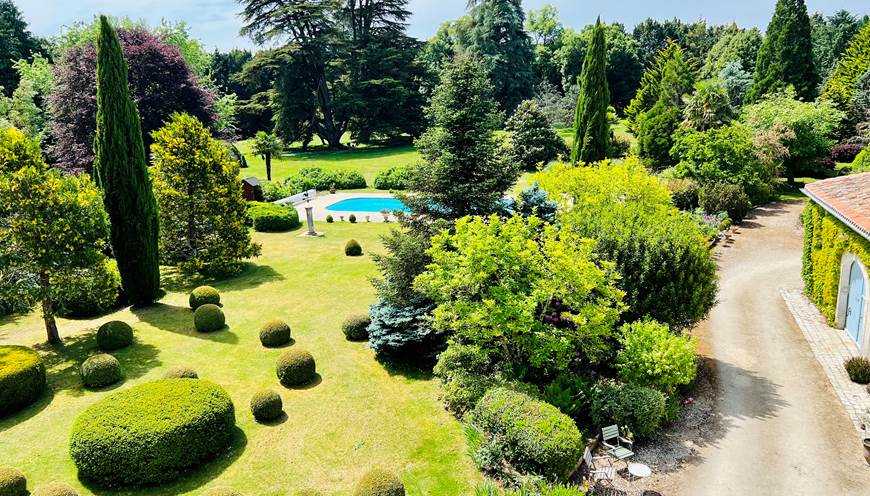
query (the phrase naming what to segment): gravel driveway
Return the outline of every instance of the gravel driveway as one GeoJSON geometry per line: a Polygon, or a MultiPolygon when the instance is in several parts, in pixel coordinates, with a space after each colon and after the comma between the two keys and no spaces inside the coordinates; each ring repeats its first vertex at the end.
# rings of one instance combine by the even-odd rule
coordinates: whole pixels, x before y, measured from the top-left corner
{"type": "Polygon", "coordinates": [[[717,394],[715,418],[694,456],[681,469],[670,474],[662,493],[668,495],[870,495],[870,468],[864,462],[858,436],[783,301],[778,289],[800,287],[802,236],[798,219],[803,206],[800,201],[774,204],[757,210],[738,230],[737,234],[719,250],[720,276],[720,300],[708,319],[696,332],[700,339],[700,352],[709,358],[715,370],[717,394]]]}

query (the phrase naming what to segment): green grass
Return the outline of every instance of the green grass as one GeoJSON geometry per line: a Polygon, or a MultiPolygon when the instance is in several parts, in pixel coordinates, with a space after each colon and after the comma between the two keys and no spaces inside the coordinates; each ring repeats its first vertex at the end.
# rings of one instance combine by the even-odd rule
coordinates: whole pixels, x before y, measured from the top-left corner
{"type": "MultiPolygon", "coordinates": [[[[361,172],[365,178],[369,188],[373,190],[373,181],[379,171],[395,166],[404,166],[409,165],[419,160],[419,155],[412,145],[391,148],[363,147],[337,151],[311,151],[307,152],[295,151],[288,152],[281,157],[272,159],[272,181],[281,181],[305,167],[318,167],[331,170],[351,169],[361,172]]],[[[244,153],[249,167],[241,170],[242,177],[256,176],[262,180],[266,179],[265,162],[261,157],[253,155],[250,150],[251,143],[248,139],[237,144],[240,151],[244,153]]]]}
{"type": "Polygon", "coordinates": [[[188,292],[197,282],[164,273],[165,297],[155,306],[135,311],[127,309],[94,320],[59,320],[64,347],[56,349],[44,344],[44,329],[37,313],[0,319],[0,343],[36,346],[47,363],[50,389],[35,405],[0,420],[0,464],[20,468],[28,478],[30,490],[54,480],[70,483],[82,494],[201,494],[207,487],[226,486],[250,495],[291,495],[303,487],[314,487],[328,494],[347,495],[364,472],[377,465],[399,472],[411,495],[467,495],[481,478],[468,456],[461,425],[439,405],[435,380],[421,373],[402,374],[377,362],[365,343],[346,342],[339,327],[345,316],[365,311],[375,295],[367,278],[377,273],[370,257],[345,257],[343,247],[348,238],[357,238],[366,253],[381,250],[378,237],[390,227],[383,224],[318,223],[317,229],[326,233],[324,238],[299,238],[298,232],[253,235],[264,251],[239,277],[208,283],[220,289],[229,329],[202,335],[193,330],[192,313],[187,306],[188,292]],[[226,389],[235,403],[238,432],[232,448],[218,459],[172,484],[139,490],[109,491],[83,485],[68,454],[68,439],[74,420],[83,409],[112,392],[161,377],[167,369],[184,364],[226,389]],[[115,318],[131,323],[137,338],[133,346],[114,352],[127,375],[123,383],[107,391],[90,391],[81,387],[77,366],[96,350],[95,333],[99,324],[115,318]],[[283,318],[291,325],[296,347],[307,349],[315,356],[320,379],[310,388],[286,389],[279,384],[273,368],[281,349],[264,349],[257,338],[260,324],[270,318],[283,318]],[[249,398],[260,388],[272,388],[282,395],[287,419],[274,425],[256,424],[249,410],[249,398]]]}

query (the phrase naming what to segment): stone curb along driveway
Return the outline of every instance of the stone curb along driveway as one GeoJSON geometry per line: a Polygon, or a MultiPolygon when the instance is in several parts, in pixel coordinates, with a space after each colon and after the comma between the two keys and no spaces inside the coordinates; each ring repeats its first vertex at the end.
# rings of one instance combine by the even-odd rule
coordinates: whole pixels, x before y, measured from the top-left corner
{"type": "Polygon", "coordinates": [[[857,355],[857,348],[843,330],[830,327],[813,303],[798,289],[781,289],[781,294],[817,360],[824,371],[836,394],[859,433],[863,435],[861,425],[867,422],[867,413],[870,408],[870,394],[865,385],[856,384],[850,380],[843,364],[849,358],[857,355]]]}

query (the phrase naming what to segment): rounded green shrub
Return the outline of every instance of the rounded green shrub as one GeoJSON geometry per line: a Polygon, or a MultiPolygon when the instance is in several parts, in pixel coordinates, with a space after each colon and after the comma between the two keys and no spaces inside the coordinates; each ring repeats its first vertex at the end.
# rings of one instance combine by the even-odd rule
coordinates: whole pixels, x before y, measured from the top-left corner
{"type": "Polygon", "coordinates": [[[122,378],[122,372],[120,363],[114,356],[107,354],[97,354],[86,359],[81,367],[81,376],[84,385],[89,388],[99,388],[111,385],[119,382],[122,378]]]}
{"type": "Polygon", "coordinates": [[[156,484],[174,480],[183,472],[199,466],[226,448],[232,439],[235,423],[235,412],[231,397],[220,387],[207,381],[186,379],[163,379],[139,385],[113,394],[89,406],[75,421],[70,440],[70,454],[82,478],[107,486],[123,486],[156,484]]]}
{"type": "Polygon", "coordinates": [[[185,366],[175,366],[166,371],[163,376],[164,379],[197,379],[198,375],[195,370],[189,367],[185,366]]]}
{"type": "Polygon", "coordinates": [[[358,242],[353,238],[346,243],[345,248],[345,252],[346,256],[350,256],[352,257],[357,256],[361,256],[363,252],[362,253],[362,248],[358,242]]]}
{"type": "Polygon", "coordinates": [[[699,192],[699,205],[707,214],[716,214],[720,212],[726,212],[731,220],[735,222],[741,222],[746,216],[751,208],[751,204],[749,198],[741,186],[733,184],[723,183],[712,183],[701,188],[699,192]]]}
{"type": "Polygon", "coordinates": [[[0,416],[14,412],[36,401],[42,393],[46,384],[46,374],[44,365],[38,353],[30,348],[19,346],[5,345],[0,347],[0,416]]]}
{"type": "Polygon", "coordinates": [[[282,384],[286,386],[296,386],[308,383],[314,379],[316,371],[316,367],[314,357],[308,352],[299,348],[294,348],[285,352],[279,357],[276,369],[277,376],[282,384]]]}
{"type": "Polygon", "coordinates": [[[854,173],[870,172],[870,147],[867,147],[857,155],[851,164],[851,171],[854,173]]]}
{"type": "Polygon", "coordinates": [[[863,357],[851,357],[843,363],[851,381],[860,384],[866,384],[870,383],[870,359],[863,357]]]}
{"type": "Polygon", "coordinates": [[[381,170],[376,176],[373,183],[374,188],[384,190],[406,190],[409,177],[407,168],[403,166],[394,166],[389,168],[381,170]]]}
{"type": "Polygon", "coordinates": [[[251,410],[253,415],[256,420],[261,422],[274,420],[281,416],[283,409],[283,405],[281,397],[275,392],[271,390],[259,390],[252,398],[250,404],[251,410]]]}
{"type": "Polygon", "coordinates": [[[296,209],[291,206],[283,206],[271,203],[253,202],[249,202],[247,212],[252,221],[255,230],[259,232],[279,232],[286,231],[297,228],[301,225],[296,209]]]}
{"type": "Polygon", "coordinates": [[[482,432],[484,439],[473,456],[477,461],[486,453],[491,454],[496,453],[519,471],[549,477],[564,478],[574,469],[585,448],[581,434],[573,420],[552,405],[536,399],[527,394],[503,387],[498,387],[488,390],[470,413],[470,423],[482,432]]]}
{"type": "Polygon", "coordinates": [[[348,221],[351,223],[356,223],[357,221],[355,214],[350,214],[348,218],[348,221]]]}
{"type": "Polygon", "coordinates": [[[242,493],[230,488],[224,487],[215,487],[217,488],[212,488],[204,492],[202,496],[243,496],[242,493]]]}
{"type": "Polygon", "coordinates": [[[328,214],[325,219],[327,223],[333,223],[334,221],[334,219],[332,215],[330,214],[328,214]]]}
{"type": "Polygon", "coordinates": [[[213,332],[222,329],[225,325],[225,316],[221,308],[214,304],[204,304],[196,309],[194,313],[194,327],[199,332],[213,332]]]}
{"type": "Polygon", "coordinates": [[[393,473],[382,469],[373,469],[366,473],[354,488],[353,496],[405,496],[405,489],[403,484],[399,477],[393,473]]]}
{"type": "Polygon", "coordinates": [[[27,496],[28,492],[26,487],[27,483],[26,479],[23,473],[17,469],[5,467],[0,467],[0,496],[27,496]]]}
{"type": "Polygon", "coordinates": [[[78,496],[78,494],[70,485],[60,482],[52,482],[39,487],[31,493],[31,496],[78,496]]]}
{"type": "Polygon", "coordinates": [[[194,310],[203,305],[207,304],[220,305],[220,294],[218,290],[210,286],[199,286],[193,290],[189,296],[189,306],[194,310]]]}
{"type": "Polygon", "coordinates": [[[290,342],[291,338],[291,328],[287,323],[279,319],[273,319],[264,323],[259,334],[261,344],[266,347],[273,347],[282,346],[290,342]]]}
{"type": "Polygon", "coordinates": [[[345,319],[342,325],[342,331],[347,339],[353,341],[365,341],[368,337],[367,328],[371,322],[371,318],[365,314],[358,314],[356,315],[352,315],[345,319]]]}
{"type": "Polygon", "coordinates": [[[593,394],[591,409],[592,422],[599,427],[616,424],[629,427],[636,437],[641,438],[649,436],[657,430],[666,413],[666,399],[663,393],[651,388],[629,384],[623,384],[612,381],[601,381],[597,385],[593,394]]]}
{"type": "Polygon", "coordinates": [[[96,339],[99,348],[104,351],[111,351],[123,348],[133,343],[133,330],[131,326],[125,322],[121,321],[110,321],[100,326],[97,332],[96,339]]]}

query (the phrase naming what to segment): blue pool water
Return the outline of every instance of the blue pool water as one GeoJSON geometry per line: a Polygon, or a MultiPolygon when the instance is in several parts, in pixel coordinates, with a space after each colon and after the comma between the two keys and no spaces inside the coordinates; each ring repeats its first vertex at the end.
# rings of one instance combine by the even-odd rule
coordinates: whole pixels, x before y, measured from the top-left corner
{"type": "Polygon", "coordinates": [[[410,209],[405,206],[401,201],[395,198],[371,197],[360,197],[358,198],[345,199],[330,205],[325,209],[331,211],[371,212],[380,212],[385,209],[391,211],[399,210],[410,213],[410,209]]]}

